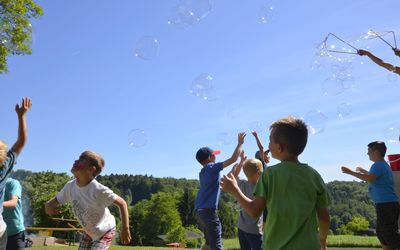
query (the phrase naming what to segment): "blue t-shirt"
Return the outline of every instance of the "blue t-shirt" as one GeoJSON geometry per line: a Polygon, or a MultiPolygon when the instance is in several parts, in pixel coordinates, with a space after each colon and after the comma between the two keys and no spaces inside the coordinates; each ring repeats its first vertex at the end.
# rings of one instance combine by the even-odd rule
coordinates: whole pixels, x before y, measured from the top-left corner
{"type": "Polygon", "coordinates": [[[374,174],[378,177],[374,181],[369,183],[369,192],[372,199],[375,203],[395,202],[399,200],[394,190],[394,184],[393,177],[390,166],[384,161],[376,161],[371,167],[368,174],[374,174]]]}
{"type": "Polygon", "coordinates": [[[20,182],[12,178],[8,178],[6,182],[5,192],[4,199],[6,201],[11,200],[13,196],[17,196],[18,200],[15,208],[4,208],[3,214],[3,218],[7,225],[7,235],[10,236],[14,235],[25,230],[24,223],[21,200],[22,194],[22,188],[20,182]]]}
{"type": "Polygon", "coordinates": [[[223,162],[217,163],[210,163],[203,167],[199,174],[200,188],[197,195],[195,202],[195,209],[205,209],[203,208],[217,209],[220,195],[219,181],[220,183],[220,172],[223,168],[223,162]]]}
{"type": "Polygon", "coordinates": [[[4,190],[6,185],[6,181],[10,174],[16,161],[17,155],[13,150],[14,149],[12,149],[7,152],[7,157],[6,159],[0,167],[0,211],[2,211],[4,198],[4,190]]]}

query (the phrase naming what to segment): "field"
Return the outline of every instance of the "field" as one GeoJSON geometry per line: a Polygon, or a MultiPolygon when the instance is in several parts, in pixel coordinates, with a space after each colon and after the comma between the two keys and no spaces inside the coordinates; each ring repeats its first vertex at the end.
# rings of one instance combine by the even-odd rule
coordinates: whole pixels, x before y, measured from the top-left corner
{"type": "MultiPolygon", "coordinates": [[[[379,249],[379,240],[375,237],[361,236],[339,235],[328,236],[328,245],[329,250],[346,250],[344,249],[353,250],[366,250],[379,249]]],[[[171,248],[157,247],[136,247],[116,246],[112,246],[109,250],[171,250],[171,248]]],[[[239,249],[239,244],[237,239],[229,239],[224,241],[224,249],[228,250],[239,249]]],[[[78,243],[74,246],[52,246],[51,249],[58,250],[78,249],[78,243]]],[[[49,250],[51,247],[33,247],[32,250],[49,250]]]]}

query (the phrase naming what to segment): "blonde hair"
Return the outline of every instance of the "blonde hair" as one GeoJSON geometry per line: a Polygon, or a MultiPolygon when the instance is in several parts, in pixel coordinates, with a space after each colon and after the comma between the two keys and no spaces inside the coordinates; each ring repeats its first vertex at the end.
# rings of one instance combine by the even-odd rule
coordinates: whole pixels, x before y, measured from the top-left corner
{"type": "Polygon", "coordinates": [[[7,150],[8,146],[7,145],[4,141],[0,140],[0,164],[3,164],[7,157],[7,150]]]}
{"type": "Polygon", "coordinates": [[[243,167],[243,171],[248,178],[253,175],[259,172],[263,172],[263,165],[261,161],[257,159],[253,158],[245,161],[243,167]]]}
{"type": "Polygon", "coordinates": [[[93,151],[85,151],[80,155],[80,159],[88,161],[90,165],[92,165],[96,167],[96,171],[94,173],[94,177],[95,177],[101,173],[104,168],[105,164],[105,162],[102,156],[97,153],[93,151]]]}

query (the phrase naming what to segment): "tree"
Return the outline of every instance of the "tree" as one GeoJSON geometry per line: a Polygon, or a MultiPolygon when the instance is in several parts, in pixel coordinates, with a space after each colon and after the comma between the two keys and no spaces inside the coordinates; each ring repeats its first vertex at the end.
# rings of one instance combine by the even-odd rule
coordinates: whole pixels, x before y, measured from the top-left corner
{"type": "MultiPolygon", "coordinates": [[[[142,217],[142,221],[139,221],[137,229],[142,241],[144,245],[151,245],[158,235],[171,235],[171,237],[180,236],[181,232],[182,223],[180,217],[177,207],[177,200],[175,196],[170,193],[159,192],[152,195],[150,200],[141,205],[142,211],[138,214],[134,214],[131,216],[134,220],[139,217],[142,217]]],[[[138,212],[136,204],[134,210],[134,211],[138,212]]]]}
{"type": "Polygon", "coordinates": [[[181,218],[183,226],[187,227],[188,226],[193,225],[197,225],[197,222],[195,216],[195,210],[194,205],[196,197],[197,192],[198,190],[197,189],[189,188],[185,188],[182,196],[179,203],[179,211],[181,218]]]}
{"type": "Polygon", "coordinates": [[[31,54],[31,39],[32,27],[29,18],[37,18],[43,14],[42,8],[32,0],[0,0],[0,73],[7,72],[7,58],[9,54],[18,55],[31,54]]]}
{"type": "MultiPolygon", "coordinates": [[[[52,227],[59,226],[58,223],[50,219],[44,210],[44,204],[55,196],[70,179],[70,177],[65,173],[58,174],[50,171],[45,172],[41,172],[32,174],[26,181],[24,185],[33,209],[33,225],[35,226],[52,227]]],[[[61,206],[60,213],[59,217],[66,219],[73,219],[74,217],[72,210],[70,206],[61,206]]]]}
{"type": "Polygon", "coordinates": [[[351,221],[349,221],[346,225],[342,225],[339,229],[340,234],[353,234],[358,231],[365,230],[367,230],[369,226],[369,223],[367,219],[361,216],[354,216],[351,221]]]}

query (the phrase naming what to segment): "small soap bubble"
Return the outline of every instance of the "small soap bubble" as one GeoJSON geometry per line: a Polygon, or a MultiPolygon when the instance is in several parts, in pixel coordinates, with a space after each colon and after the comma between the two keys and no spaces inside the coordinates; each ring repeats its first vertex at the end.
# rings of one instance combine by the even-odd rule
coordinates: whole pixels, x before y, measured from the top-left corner
{"type": "Polygon", "coordinates": [[[306,123],[311,134],[315,135],[321,133],[325,130],[327,124],[328,118],[328,117],[324,115],[321,111],[317,110],[311,110],[305,115],[304,119],[306,123]]]}
{"type": "Polygon", "coordinates": [[[233,143],[234,139],[234,138],[233,134],[226,132],[221,132],[216,135],[216,138],[219,145],[229,145],[233,143]]]}
{"type": "Polygon", "coordinates": [[[352,111],[352,107],[351,103],[347,102],[343,102],[336,107],[336,111],[337,117],[342,118],[350,115],[352,111]]]}
{"type": "Polygon", "coordinates": [[[333,96],[337,95],[343,92],[345,89],[343,80],[339,78],[334,75],[332,75],[323,81],[322,86],[322,90],[323,94],[333,96]]]}
{"type": "Polygon", "coordinates": [[[384,129],[384,136],[385,140],[389,142],[390,143],[399,143],[400,137],[400,123],[395,123],[393,124],[392,124],[388,127],[384,129]]]}
{"type": "Polygon", "coordinates": [[[258,11],[258,22],[261,24],[266,24],[271,22],[273,18],[274,12],[274,7],[272,6],[261,6],[258,11]]]}
{"type": "Polygon", "coordinates": [[[130,131],[128,135],[128,142],[130,146],[135,147],[137,148],[142,147],[147,143],[147,136],[144,130],[140,129],[134,129],[130,131]]]}
{"type": "Polygon", "coordinates": [[[206,73],[203,73],[198,76],[192,81],[191,86],[189,92],[193,95],[202,99],[206,101],[214,101],[218,99],[218,97],[216,91],[213,86],[213,80],[212,76],[206,73]]]}
{"type": "Polygon", "coordinates": [[[149,60],[154,58],[157,56],[159,48],[159,44],[158,40],[150,36],[144,36],[137,41],[134,47],[134,55],[139,58],[145,60],[149,60]]]}

